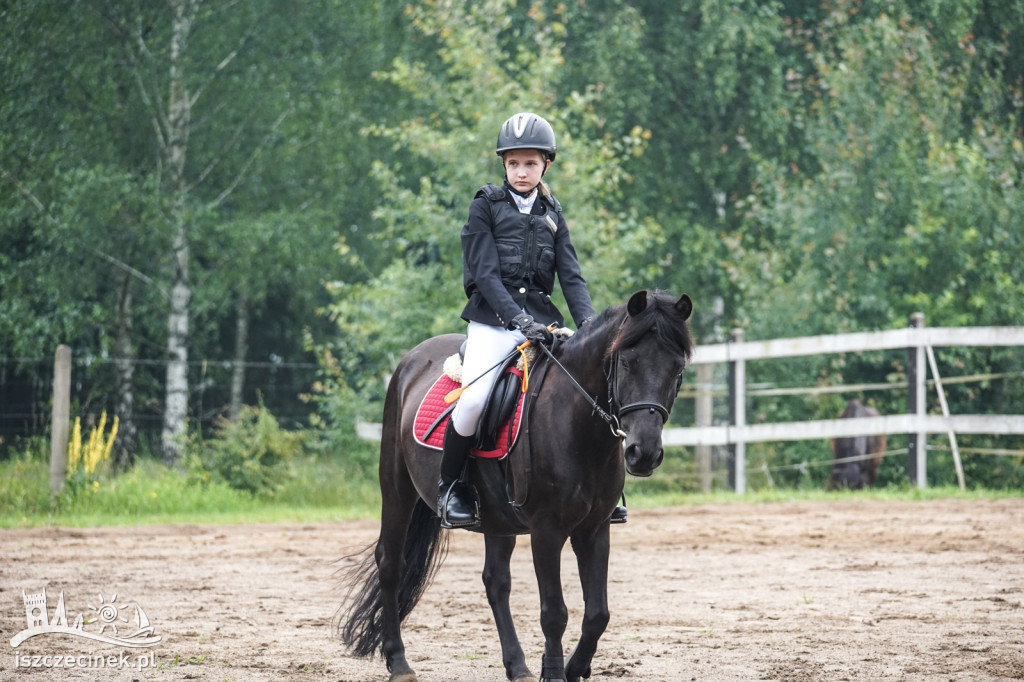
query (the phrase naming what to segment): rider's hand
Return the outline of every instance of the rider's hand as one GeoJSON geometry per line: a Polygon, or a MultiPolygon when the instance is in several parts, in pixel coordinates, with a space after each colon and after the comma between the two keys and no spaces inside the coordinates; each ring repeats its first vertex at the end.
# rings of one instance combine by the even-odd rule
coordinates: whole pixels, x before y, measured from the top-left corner
{"type": "Polygon", "coordinates": [[[553,340],[553,336],[550,330],[542,324],[535,321],[532,316],[525,313],[521,313],[512,319],[512,326],[520,330],[531,343],[550,345],[553,340]]]}

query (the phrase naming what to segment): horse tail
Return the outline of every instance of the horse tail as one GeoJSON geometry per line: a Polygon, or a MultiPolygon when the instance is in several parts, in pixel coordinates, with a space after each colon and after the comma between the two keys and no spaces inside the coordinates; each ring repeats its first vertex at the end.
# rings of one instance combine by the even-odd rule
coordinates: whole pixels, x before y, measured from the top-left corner
{"type": "MultiPolygon", "coordinates": [[[[370,552],[369,546],[361,554],[366,554],[352,567],[339,569],[342,584],[346,589],[346,597],[335,618],[337,628],[345,645],[351,654],[358,657],[371,657],[381,648],[383,637],[383,599],[377,563],[377,552],[370,552]]],[[[448,533],[441,534],[440,519],[422,500],[417,500],[407,531],[403,552],[403,568],[398,591],[399,622],[403,621],[415,606],[435,576],[447,553],[448,533]]]]}

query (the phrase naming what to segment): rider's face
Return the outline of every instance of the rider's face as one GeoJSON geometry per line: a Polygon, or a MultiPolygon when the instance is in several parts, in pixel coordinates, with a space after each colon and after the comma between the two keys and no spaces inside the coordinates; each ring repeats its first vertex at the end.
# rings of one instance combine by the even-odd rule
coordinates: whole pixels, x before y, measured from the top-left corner
{"type": "Polygon", "coordinates": [[[522,193],[529,193],[537,186],[549,164],[543,153],[538,150],[528,149],[518,149],[509,151],[504,154],[504,162],[506,177],[513,188],[522,193]]]}

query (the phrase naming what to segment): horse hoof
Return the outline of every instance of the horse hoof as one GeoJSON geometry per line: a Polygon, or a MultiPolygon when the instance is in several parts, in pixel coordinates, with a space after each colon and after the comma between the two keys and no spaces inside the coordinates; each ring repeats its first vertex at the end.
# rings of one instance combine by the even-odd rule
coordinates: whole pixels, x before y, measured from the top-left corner
{"type": "Polygon", "coordinates": [[[390,676],[388,682],[417,682],[417,678],[415,673],[404,673],[390,676]]]}
{"type": "Polygon", "coordinates": [[[524,675],[515,678],[512,682],[537,682],[537,678],[531,675],[524,675]]]}

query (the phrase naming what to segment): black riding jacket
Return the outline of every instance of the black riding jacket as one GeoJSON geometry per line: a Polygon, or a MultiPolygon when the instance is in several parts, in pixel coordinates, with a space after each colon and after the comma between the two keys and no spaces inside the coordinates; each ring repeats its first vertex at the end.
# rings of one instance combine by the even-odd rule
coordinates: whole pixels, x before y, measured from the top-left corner
{"type": "Polygon", "coordinates": [[[556,275],[576,326],[594,315],[594,308],[559,204],[554,196],[542,194],[535,202],[530,214],[520,214],[508,187],[498,187],[489,183],[477,192],[471,204],[468,219],[461,233],[464,270],[464,285],[468,300],[462,314],[463,319],[507,328],[514,317],[524,310],[538,322],[563,324],[563,316],[550,299],[556,275]]]}

